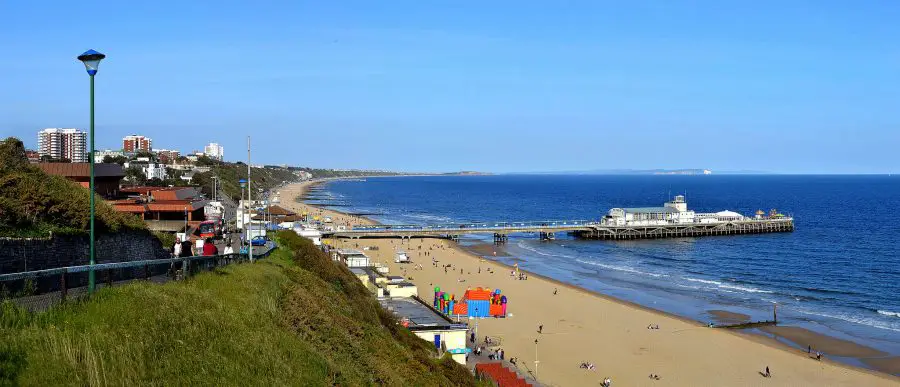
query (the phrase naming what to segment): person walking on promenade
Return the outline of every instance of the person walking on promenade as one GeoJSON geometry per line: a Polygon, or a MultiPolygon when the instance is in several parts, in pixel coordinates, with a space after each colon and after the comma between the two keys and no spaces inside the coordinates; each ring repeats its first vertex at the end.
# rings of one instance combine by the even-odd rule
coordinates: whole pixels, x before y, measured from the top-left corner
{"type": "Polygon", "coordinates": [[[218,249],[213,242],[211,238],[207,238],[204,243],[202,250],[202,254],[205,256],[213,256],[218,254],[218,249]]]}
{"type": "Polygon", "coordinates": [[[172,253],[173,257],[181,257],[182,247],[181,241],[177,238],[176,238],[172,253]]]}
{"type": "Polygon", "coordinates": [[[179,255],[181,257],[189,257],[194,255],[192,251],[193,247],[192,242],[191,244],[190,239],[189,237],[184,239],[181,243],[181,251],[179,255]]]}

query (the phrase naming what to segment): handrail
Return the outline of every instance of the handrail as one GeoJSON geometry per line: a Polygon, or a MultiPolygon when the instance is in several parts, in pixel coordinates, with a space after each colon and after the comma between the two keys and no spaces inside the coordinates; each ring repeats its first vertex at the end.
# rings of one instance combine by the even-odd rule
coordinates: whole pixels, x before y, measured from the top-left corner
{"type": "MultiPolygon", "coordinates": [[[[0,274],[0,282],[65,274],[115,269],[142,267],[150,265],[161,265],[161,264],[214,259],[240,259],[246,257],[246,254],[233,253],[235,254],[224,254],[208,256],[201,255],[197,256],[180,257],[151,260],[129,261],[72,266],[30,271],[4,274],[0,274]]],[[[265,252],[252,254],[255,257],[266,257],[275,248],[274,244],[267,245],[268,249],[265,252]]]]}

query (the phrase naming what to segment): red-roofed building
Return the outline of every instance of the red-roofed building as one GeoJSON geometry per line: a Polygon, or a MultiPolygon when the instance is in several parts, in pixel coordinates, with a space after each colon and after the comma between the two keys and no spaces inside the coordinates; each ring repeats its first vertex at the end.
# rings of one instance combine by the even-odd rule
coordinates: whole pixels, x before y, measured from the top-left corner
{"type": "MultiPolygon", "coordinates": [[[[120,165],[109,163],[99,163],[94,165],[95,183],[95,192],[100,195],[107,198],[118,197],[120,183],[124,176],[124,171],[120,165]]],[[[35,165],[48,174],[61,176],[78,183],[87,189],[89,187],[90,173],[90,163],[38,163],[35,165]]]]}
{"type": "Polygon", "coordinates": [[[184,228],[185,221],[188,225],[195,225],[205,220],[204,207],[209,201],[201,197],[199,190],[193,187],[128,187],[121,190],[123,194],[131,195],[129,199],[115,201],[110,203],[119,211],[132,213],[141,216],[153,230],[178,231],[184,228]]]}

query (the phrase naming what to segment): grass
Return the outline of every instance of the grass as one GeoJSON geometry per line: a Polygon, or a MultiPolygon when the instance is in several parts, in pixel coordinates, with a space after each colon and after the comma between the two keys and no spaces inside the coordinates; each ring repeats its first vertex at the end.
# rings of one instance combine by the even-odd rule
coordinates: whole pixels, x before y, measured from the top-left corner
{"type": "Polygon", "coordinates": [[[464,386],[476,383],[467,370],[447,357],[436,359],[429,344],[399,326],[394,316],[385,312],[346,268],[340,267],[306,241],[291,233],[278,234],[283,246],[269,258],[253,264],[232,265],[216,272],[204,273],[186,281],[157,285],[142,283],[101,290],[88,301],[67,304],[40,314],[31,314],[8,304],[0,304],[0,385],[119,385],[136,384],[167,385],[391,385],[464,386]]]}
{"type": "MultiPolygon", "coordinates": [[[[8,138],[0,142],[0,237],[45,237],[51,234],[87,234],[90,217],[89,207],[90,195],[89,190],[76,183],[59,176],[48,175],[38,168],[29,164],[22,142],[14,138],[8,138]]],[[[102,233],[112,233],[127,230],[146,230],[146,225],[140,218],[131,214],[118,212],[100,198],[96,196],[96,229],[102,233]]]]}

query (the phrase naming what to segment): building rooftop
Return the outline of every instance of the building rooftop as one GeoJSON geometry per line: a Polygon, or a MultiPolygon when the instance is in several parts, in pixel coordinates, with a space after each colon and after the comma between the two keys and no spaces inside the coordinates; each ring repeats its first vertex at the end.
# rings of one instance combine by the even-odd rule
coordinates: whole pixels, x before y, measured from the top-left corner
{"type": "MultiPolygon", "coordinates": [[[[90,177],[90,172],[89,163],[37,163],[36,165],[47,174],[68,177],[90,177]]],[[[95,177],[112,177],[121,178],[125,176],[123,168],[120,165],[112,163],[97,163],[94,167],[95,177]]]]}
{"type": "Polygon", "coordinates": [[[337,253],[338,255],[347,256],[359,255],[360,256],[365,256],[365,254],[359,250],[353,249],[337,249],[337,253]]]}
{"type": "Polygon", "coordinates": [[[395,297],[393,298],[380,298],[379,301],[384,308],[402,318],[409,319],[409,330],[446,329],[466,329],[466,324],[457,324],[417,299],[410,297],[395,297]]]}
{"type": "Polygon", "coordinates": [[[630,213],[675,213],[679,212],[677,209],[664,207],[638,207],[634,208],[623,208],[624,211],[630,213]]]}

